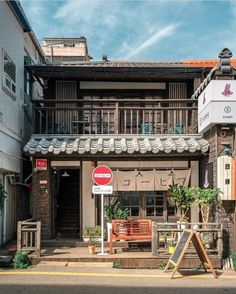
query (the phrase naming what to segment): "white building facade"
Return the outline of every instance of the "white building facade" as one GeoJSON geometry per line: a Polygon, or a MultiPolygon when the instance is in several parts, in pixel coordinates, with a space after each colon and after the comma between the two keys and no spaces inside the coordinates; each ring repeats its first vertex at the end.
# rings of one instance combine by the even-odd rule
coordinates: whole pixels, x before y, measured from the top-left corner
{"type": "Polygon", "coordinates": [[[29,191],[24,191],[27,187],[24,182],[23,169],[23,162],[27,162],[28,158],[23,158],[22,151],[22,146],[29,135],[31,131],[30,104],[30,98],[40,95],[40,87],[28,75],[25,71],[24,66],[25,60],[30,60],[34,63],[43,62],[44,57],[39,45],[30,27],[22,9],[19,3],[15,1],[0,1],[0,183],[7,193],[7,197],[5,200],[4,208],[0,216],[0,245],[13,238],[16,231],[16,222],[23,215],[28,216],[30,213],[29,209],[25,209],[30,205],[24,201],[29,201],[24,195],[29,193],[29,191]]]}

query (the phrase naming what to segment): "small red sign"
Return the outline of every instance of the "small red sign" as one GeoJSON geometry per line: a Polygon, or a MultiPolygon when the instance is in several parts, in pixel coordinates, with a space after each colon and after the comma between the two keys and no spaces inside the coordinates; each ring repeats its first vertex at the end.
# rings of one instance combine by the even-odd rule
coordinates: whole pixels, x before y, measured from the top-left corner
{"type": "Polygon", "coordinates": [[[101,166],[98,166],[93,170],[92,177],[94,183],[98,185],[107,185],[112,181],[113,175],[113,174],[110,168],[104,165],[99,165],[101,166]]]}
{"type": "Polygon", "coordinates": [[[36,159],[36,168],[39,170],[47,170],[47,159],[36,159]]]}

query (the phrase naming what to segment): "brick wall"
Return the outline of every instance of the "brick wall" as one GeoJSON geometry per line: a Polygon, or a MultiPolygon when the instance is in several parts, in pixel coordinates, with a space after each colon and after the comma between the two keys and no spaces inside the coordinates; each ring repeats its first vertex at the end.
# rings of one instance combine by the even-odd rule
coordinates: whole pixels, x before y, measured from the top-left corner
{"type": "MultiPolygon", "coordinates": [[[[37,221],[41,221],[41,238],[44,239],[48,239],[52,238],[52,200],[50,188],[50,177],[49,170],[45,170],[47,171],[41,171],[33,172],[33,179],[32,200],[32,204],[33,216],[37,221]],[[41,190],[40,187],[40,181],[42,181],[43,180],[47,180],[48,182],[46,185],[46,190],[41,190]]],[[[32,166],[35,166],[35,162],[34,165],[32,166]]]]}

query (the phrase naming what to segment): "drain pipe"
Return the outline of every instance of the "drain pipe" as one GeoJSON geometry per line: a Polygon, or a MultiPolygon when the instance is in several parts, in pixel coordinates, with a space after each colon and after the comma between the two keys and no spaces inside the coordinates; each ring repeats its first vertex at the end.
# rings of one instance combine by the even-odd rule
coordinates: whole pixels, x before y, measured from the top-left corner
{"type": "MultiPolygon", "coordinates": [[[[7,242],[6,241],[6,231],[7,225],[6,227],[7,215],[7,210],[8,192],[7,195],[4,201],[3,219],[3,243],[7,242]]],[[[7,188],[7,178],[14,177],[15,177],[15,174],[8,174],[4,176],[4,188],[5,192],[7,188]]]]}

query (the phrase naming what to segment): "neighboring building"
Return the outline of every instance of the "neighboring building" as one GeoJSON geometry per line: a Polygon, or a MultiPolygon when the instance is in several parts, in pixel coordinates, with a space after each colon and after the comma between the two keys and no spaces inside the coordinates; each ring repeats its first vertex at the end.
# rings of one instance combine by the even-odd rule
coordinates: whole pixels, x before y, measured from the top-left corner
{"type": "Polygon", "coordinates": [[[85,37],[81,36],[80,38],[44,38],[44,42],[42,48],[44,52],[47,59],[47,62],[56,63],[66,62],[89,61],[91,58],[88,53],[87,45],[87,41],[85,37]]]}
{"type": "Polygon", "coordinates": [[[228,251],[236,249],[236,158],[236,80],[235,60],[231,61],[232,53],[229,49],[225,48],[219,55],[220,59],[201,84],[195,92],[191,99],[198,99],[198,131],[202,133],[210,145],[209,151],[209,155],[203,159],[201,166],[201,186],[207,185],[217,187],[222,191],[223,204],[224,210],[220,215],[221,219],[220,222],[224,224],[224,235],[229,237],[224,239],[225,243],[224,246],[228,251]]]}
{"type": "Polygon", "coordinates": [[[16,230],[16,226],[17,220],[30,217],[30,204],[28,184],[25,180],[31,173],[31,163],[28,157],[22,155],[22,148],[32,131],[32,109],[30,99],[35,98],[39,98],[41,90],[39,84],[24,68],[25,63],[31,64],[44,62],[44,55],[38,42],[34,35],[20,4],[18,1],[0,1],[0,82],[0,182],[4,187],[7,193],[4,210],[0,217],[0,244],[4,243],[12,239],[16,230]],[[26,169],[27,177],[23,172],[23,166],[28,166],[28,170],[26,169]]]}

